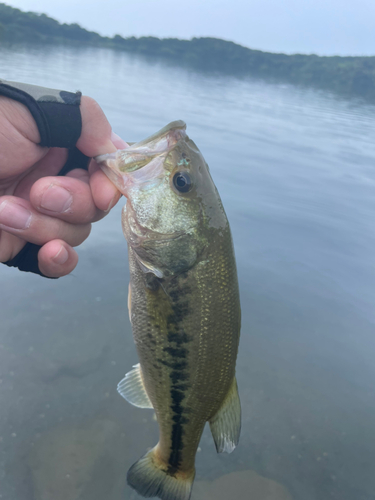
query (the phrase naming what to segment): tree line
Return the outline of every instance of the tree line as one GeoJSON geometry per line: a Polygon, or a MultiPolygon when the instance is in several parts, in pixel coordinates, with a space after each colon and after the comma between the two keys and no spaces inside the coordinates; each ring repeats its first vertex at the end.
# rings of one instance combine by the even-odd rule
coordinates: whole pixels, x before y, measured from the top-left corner
{"type": "Polygon", "coordinates": [[[268,79],[323,88],[351,96],[361,97],[375,102],[375,57],[352,57],[305,55],[300,54],[290,55],[253,50],[231,42],[213,38],[194,38],[190,40],[183,40],[174,38],[162,39],[154,37],[123,37],[119,35],[112,37],[103,37],[95,32],[89,31],[76,24],[62,24],[44,14],[24,12],[0,2],[0,45],[12,43],[62,43],[101,46],[166,60],[202,71],[215,72],[268,79]]]}

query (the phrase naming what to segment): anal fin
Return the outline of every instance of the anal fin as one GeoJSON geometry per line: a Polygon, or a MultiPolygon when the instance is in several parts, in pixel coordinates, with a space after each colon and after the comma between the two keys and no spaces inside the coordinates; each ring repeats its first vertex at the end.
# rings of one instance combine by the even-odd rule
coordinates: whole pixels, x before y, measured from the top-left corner
{"type": "Polygon", "coordinates": [[[125,375],[124,379],[120,381],[117,387],[119,394],[123,397],[130,403],[135,406],[141,408],[146,408],[153,409],[152,404],[148,396],[144,385],[143,380],[140,364],[136,364],[138,365],[134,365],[133,369],[125,375]]]}
{"type": "Polygon", "coordinates": [[[218,453],[225,452],[230,453],[234,450],[238,443],[241,429],[241,409],[237,386],[236,378],[234,376],[232,384],[224,401],[221,407],[213,418],[209,422],[211,431],[216,447],[218,453]]]}

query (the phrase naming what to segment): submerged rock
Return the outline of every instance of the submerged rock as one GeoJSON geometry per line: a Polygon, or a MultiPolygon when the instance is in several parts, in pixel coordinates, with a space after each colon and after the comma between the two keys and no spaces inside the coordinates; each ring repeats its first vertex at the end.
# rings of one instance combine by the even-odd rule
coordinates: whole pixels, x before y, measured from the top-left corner
{"type": "Polygon", "coordinates": [[[292,496],[283,485],[273,480],[261,476],[252,470],[246,470],[227,474],[219,478],[212,482],[201,481],[197,481],[193,491],[192,500],[226,500],[234,498],[238,500],[293,500],[292,496]]]}

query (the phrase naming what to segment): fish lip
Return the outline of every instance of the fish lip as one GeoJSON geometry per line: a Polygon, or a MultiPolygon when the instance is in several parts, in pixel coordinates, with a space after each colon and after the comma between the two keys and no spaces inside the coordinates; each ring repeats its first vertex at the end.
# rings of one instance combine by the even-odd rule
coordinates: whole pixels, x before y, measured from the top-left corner
{"type": "Polygon", "coordinates": [[[118,170],[119,174],[125,175],[141,169],[151,162],[154,158],[167,155],[176,144],[182,139],[186,139],[186,123],[181,120],[177,120],[170,123],[155,133],[143,140],[132,144],[127,148],[122,150],[118,150],[114,153],[98,155],[94,159],[108,176],[107,168],[118,170]]]}

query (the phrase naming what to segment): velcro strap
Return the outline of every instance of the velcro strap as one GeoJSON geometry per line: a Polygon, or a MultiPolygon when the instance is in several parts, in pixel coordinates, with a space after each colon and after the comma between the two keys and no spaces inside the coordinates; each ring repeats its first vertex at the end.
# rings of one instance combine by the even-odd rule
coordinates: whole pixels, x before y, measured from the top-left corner
{"type": "Polygon", "coordinates": [[[47,147],[56,147],[73,148],[81,135],[82,123],[79,106],[81,101],[81,92],[74,93],[15,82],[8,82],[0,79],[0,95],[13,99],[25,105],[32,115],[37,125],[41,137],[40,146],[47,147]]]}

